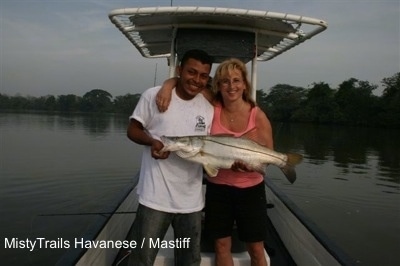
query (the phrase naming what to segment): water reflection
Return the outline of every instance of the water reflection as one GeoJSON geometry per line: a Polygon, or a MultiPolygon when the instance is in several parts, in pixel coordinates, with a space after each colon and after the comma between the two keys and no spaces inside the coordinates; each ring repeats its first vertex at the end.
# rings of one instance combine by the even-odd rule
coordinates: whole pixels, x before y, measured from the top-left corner
{"type": "Polygon", "coordinates": [[[395,137],[400,135],[400,130],[396,129],[361,128],[355,127],[326,126],[301,124],[287,124],[279,123],[273,125],[276,150],[287,151],[292,151],[296,150],[302,152],[311,164],[321,165],[329,161],[333,161],[335,166],[341,169],[345,173],[366,174],[376,167],[382,180],[398,183],[400,182],[400,139],[395,137]],[[377,165],[373,165],[376,160],[377,165]]]}
{"type": "Polygon", "coordinates": [[[63,114],[56,117],[56,119],[52,122],[61,130],[67,130],[65,131],[80,129],[84,129],[85,133],[94,136],[103,136],[109,133],[112,128],[113,128],[113,124],[114,116],[107,114],[96,114],[74,115],[63,114]]]}
{"type": "MultiPolygon", "coordinates": [[[[4,236],[24,238],[37,236],[53,239],[59,238],[79,237],[95,217],[46,217],[37,215],[52,213],[100,212],[113,207],[114,198],[120,197],[120,192],[131,180],[133,175],[140,169],[141,146],[133,144],[126,136],[128,117],[124,115],[6,114],[0,113],[1,136],[0,141],[0,196],[1,212],[0,227],[4,236]]],[[[399,240],[399,171],[399,130],[393,130],[328,126],[273,124],[276,150],[299,152],[305,156],[304,162],[297,167],[298,179],[294,185],[289,185],[278,168],[271,167],[271,179],[314,221],[335,241],[357,258],[375,265],[391,265],[382,261],[395,261],[399,240]],[[381,248],[375,252],[365,252],[376,249],[378,241],[381,248]]],[[[19,250],[7,250],[5,255],[0,248],[0,254],[5,265],[28,264],[53,264],[65,250],[40,250],[38,254],[19,250]]]]}
{"type": "MultiPolygon", "coordinates": [[[[97,221],[97,216],[70,216],[56,217],[40,216],[44,214],[55,213],[108,212],[116,206],[124,189],[138,171],[141,151],[126,138],[127,118],[112,115],[100,116],[32,113],[28,114],[9,114],[0,113],[0,191],[0,226],[1,236],[11,238],[16,237],[21,239],[41,237],[48,239],[69,239],[82,236],[89,226],[97,221]],[[118,121],[125,120],[125,124],[118,121]]],[[[53,265],[66,249],[40,249],[30,253],[23,249],[0,249],[0,254],[4,265],[53,265]]]]}
{"type": "Polygon", "coordinates": [[[87,133],[94,136],[101,136],[109,133],[112,126],[113,118],[112,116],[108,115],[90,115],[88,116],[84,116],[82,120],[82,124],[87,133]]]}
{"type": "Polygon", "coordinates": [[[20,126],[27,127],[31,126],[53,131],[57,130],[62,131],[70,131],[81,130],[83,129],[86,134],[94,136],[100,136],[107,135],[115,129],[120,130],[126,130],[128,123],[128,116],[119,114],[73,114],[63,113],[50,115],[47,113],[20,113],[14,114],[0,113],[0,127],[6,128],[7,127],[18,127],[20,126]]]}

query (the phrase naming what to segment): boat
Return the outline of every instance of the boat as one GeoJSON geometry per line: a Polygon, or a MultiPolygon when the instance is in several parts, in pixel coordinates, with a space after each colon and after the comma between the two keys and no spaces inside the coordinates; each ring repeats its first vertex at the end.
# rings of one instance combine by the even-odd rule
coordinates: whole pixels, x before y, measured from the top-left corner
{"type": "MultiPolygon", "coordinates": [[[[185,51],[195,48],[204,50],[214,58],[214,64],[232,57],[238,58],[247,63],[251,63],[251,80],[253,88],[257,88],[257,62],[270,60],[317,35],[327,29],[327,23],[319,19],[277,12],[215,7],[172,6],[170,7],[146,7],[117,9],[109,12],[109,19],[145,58],[166,58],[170,76],[175,76],[175,68],[185,51]]],[[[354,261],[318,229],[285,194],[280,191],[269,178],[265,176],[265,182],[268,206],[268,222],[266,226],[269,233],[265,243],[265,252],[270,265],[353,265],[354,261]]],[[[138,173],[129,188],[124,192],[124,196],[115,209],[107,215],[102,215],[94,226],[83,238],[92,241],[109,241],[115,243],[126,239],[134,219],[138,201],[136,190],[138,173]]],[[[108,248],[71,249],[58,261],[57,265],[125,265],[130,248],[116,246],[108,248]]],[[[233,236],[234,240],[232,252],[235,265],[250,265],[250,259],[243,244],[233,236]]],[[[173,249],[161,248],[154,265],[174,265],[173,249]]],[[[202,265],[213,265],[214,255],[212,245],[205,240],[202,244],[202,265]]],[[[172,231],[169,230],[164,240],[172,239],[172,231]]]]}

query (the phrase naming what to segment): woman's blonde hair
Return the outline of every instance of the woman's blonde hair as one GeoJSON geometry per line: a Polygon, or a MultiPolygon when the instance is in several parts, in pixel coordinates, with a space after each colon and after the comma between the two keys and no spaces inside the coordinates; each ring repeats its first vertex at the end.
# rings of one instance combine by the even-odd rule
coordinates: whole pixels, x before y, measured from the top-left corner
{"type": "Polygon", "coordinates": [[[243,93],[242,97],[244,101],[248,102],[254,107],[256,102],[251,98],[252,92],[252,88],[250,83],[248,79],[248,72],[246,67],[244,63],[240,60],[235,58],[231,58],[224,61],[219,65],[215,72],[214,77],[212,81],[212,89],[215,95],[215,99],[223,105],[223,101],[221,93],[219,89],[219,86],[222,79],[229,75],[231,71],[235,70],[235,69],[240,71],[244,83],[246,88],[243,93]]]}

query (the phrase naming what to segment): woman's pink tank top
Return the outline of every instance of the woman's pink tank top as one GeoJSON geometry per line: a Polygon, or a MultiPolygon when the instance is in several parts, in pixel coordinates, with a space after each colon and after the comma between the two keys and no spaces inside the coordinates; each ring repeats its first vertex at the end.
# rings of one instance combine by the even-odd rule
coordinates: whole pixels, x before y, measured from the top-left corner
{"type": "MultiPolygon", "coordinates": [[[[254,172],[241,172],[233,171],[230,169],[220,169],[216,177],[209,177],[208,180],[213,183],[219,184],[223,184],[242,188],[249,187],[259,184],[263,179],[262,173],[254,172]]],[[[243,132],[234,132],[224,127],[221,123],[221,118],[222,106],[218,105],[214,107],[214,115],[212,124],[211,129],[211,135],[223,134],[227,134],[232,135],[235,137],[240,137],[252,130],[256,128],[255,119],[256,121],[256,115],[260,108],[256,107],[252,108],[250,116],[247,127],[243,132]]]]}

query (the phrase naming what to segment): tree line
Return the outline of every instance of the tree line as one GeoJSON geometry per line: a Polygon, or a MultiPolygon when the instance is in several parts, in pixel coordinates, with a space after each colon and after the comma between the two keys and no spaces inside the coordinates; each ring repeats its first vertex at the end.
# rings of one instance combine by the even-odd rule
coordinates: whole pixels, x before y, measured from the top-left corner
{"type": "MultiPolygon", "coordinates": [[[[372,93],[378,86],[370,83],[352,78],[342,82],[337,88],[332,88],[327,84],[323,82],[314,83],[308,88],[299,87],[285,84],[278,84],[272,87],[267,94],[264,90],[257,90],[257,103],[266,113],[272,121],[289,122],[304,122],[320,124],[332,124],[366,126],[400,128],[400,72],[382,80],[383,92],[381,96],[377,96],[372,93]]],[[[0,93],[0,110],[15,110],[19,111],[32,110],[40,111],[116,113],[130,114],[135,107],[141,94],[129,94],[113,97],[109,92],[99,89],[95,89],[85,93],[82,97],[71,94],[56,96],[50,95],[39,97],[8,96],[0,93]]]]}
{"type": "Polygon", "coordinates": [[[27,110],[57,112],[61,112],[65,113],[76,112],[105,113],[131,113],[136,105],[141,95],[139,94],[127,94],[123,96],[118,96],[114,98],[109,92],[99,89],[94,89],[84,94],[83,97],[72,94],[55,96],[51,95],[36,97],[29,96],[25,97],[19,95],[15,96],[9,96],[4,94],[0,94],[0,110],[7,110],[22,111],[27,110]]]}

